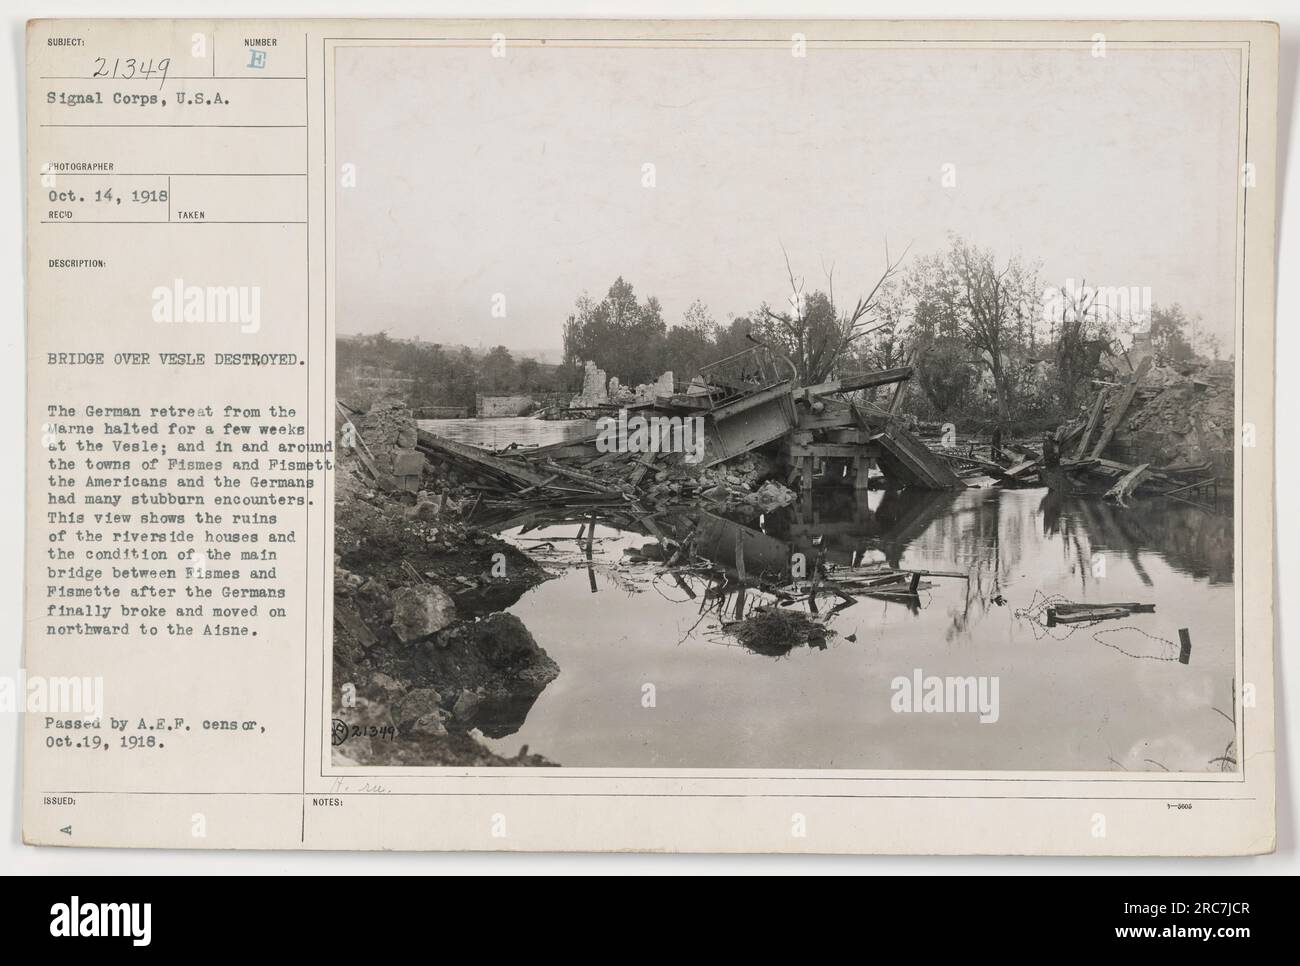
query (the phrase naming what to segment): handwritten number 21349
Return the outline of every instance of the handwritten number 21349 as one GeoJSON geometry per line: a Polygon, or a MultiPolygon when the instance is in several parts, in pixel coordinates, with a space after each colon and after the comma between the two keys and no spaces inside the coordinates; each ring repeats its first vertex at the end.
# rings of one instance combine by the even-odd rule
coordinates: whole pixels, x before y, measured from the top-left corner
{"type": "Polygon", "coordinates": [[[170,58],[162,58],[156,61],[152,57],[147,60],[136,58],[106,58],[100,57],[95,59],[95,66],[92,78],[103,78],[128,79],[158,77],[160,88],[165,81],[170,64],[170,58]]]}

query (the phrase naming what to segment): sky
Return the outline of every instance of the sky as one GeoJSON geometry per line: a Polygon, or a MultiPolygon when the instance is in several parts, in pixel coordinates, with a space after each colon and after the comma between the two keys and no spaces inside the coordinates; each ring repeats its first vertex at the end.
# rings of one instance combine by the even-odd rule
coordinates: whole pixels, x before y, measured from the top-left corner
{"type": "Polygon", "coordinates": [[[1236,50],[1110,50],[1100,59],[1087,50],[811,49],[802,60],[780,49],[510,48],[496,59],[484,47],[342,47],[336,53],[336,162],[355,165],[355,187],[336,187],[336,308],[339,333],[376,332],[448,343],[559,351],[562,325],[583,292],[599,299],[618,275],[659,300],[670,325],[698,298],[718,321],[789,296],[783,249],[811,291],[833,264],[837,299],[850,302],[869,290],[883,269],[886,248],[912,257],[945,248],[950,231],[997,252],[1039,262],[1043,283],[1147,288],[1156,304],[1180,303],[1231,347],[1234,315],[1240,61],[1236,50]]]}

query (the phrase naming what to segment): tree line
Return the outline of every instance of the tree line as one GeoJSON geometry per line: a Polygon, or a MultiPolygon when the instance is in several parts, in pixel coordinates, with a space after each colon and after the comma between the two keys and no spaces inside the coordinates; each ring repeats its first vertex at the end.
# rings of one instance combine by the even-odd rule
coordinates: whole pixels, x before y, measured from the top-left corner
{"type": "Polygon", "coordinates": [[[526,357],[516,359],[505,346],[496,346],[482,354],[462,346],[452,347],[430,342],[395,339],[383,331],[373,334],[340,337],[336,342],[336,365],[340,397],[366,395],[373,396],[385,392],[384,378],[388,378],[391,391],[401,395],[411,407],[442,406],[460,407],[474,413],[478,394],[540,394],[571,391],[573,374],[526,357]]]}
{"type": "Polygon", "coordinates": [[[824,382],[834,374],[913,365],[915,386],[906,408],[920,418],[953,421],[967,429],[1034,430],[1072,417],[1093,395],[1092,379],[1104,377],[1105,363],[1123,355],[1127,332],[1142,329],[1160,361],[1178,364],[1199,356],[1219,359],[1223,346],[1177,303],[1162,306],[1082,284],[1050,289],[1041,284],[1038,266],[1016,255],[1004,257],[952,235],[946,249],[907,260],[907,251],[894,260],[886,250],[881,271],[863,292],[846,301],[837,293],[835,266],[822,267],[822,277],[814,287],[786,261],[787,301],[776,306],[766,302],[719,323],[702,301],[693,301],[676,324],[668,325],[654,296],[638,299],[632,285],[620,276],[600,301],[581,295],[563,329],[566,368],[591,360],[626,385],[648,381],[670,368],[681,386],[703,366],[762,342],[791,359],[804,386],[824,382]]]}
{"type": "MultiPolygon", "coordinates": [[[[515,356],[503,345],[484,352],[427,342],[392,339],[385,333],[340,338],[336,346],[340,388],[369,365],[395,374],[412,406],[457,406],[474,412],[477,394],[576,393],[582,386],[582,364],[592,362],[627,386],[651,381],[669,369],[683,387],[703,366],[762,343],[790,359],[803,386],[825,382],[834,375],[911,365],[915,370],[906,410],[924,420],[952,421],[965,430],[1035,430],[1073,417],[1093,395],[1092,379],[1104,378],[1123,352],[1127,333],[1140,327],[1160,360],[1176,364],[1223,354],[1218,339],[1178,304],[1139,306],[1083,284],[1053,289],[1043,286],[1038,266],[1017,255],[1003,256],[951,235],[946,249],[924,255],[892,257],[887,249],[875,280],[847,300],[838,291],[835,265],[820,266],[820,278],[812,285],[785,260],[786,301],[776,305],[765,302],[719,322],[701,299],[691,303],[676,322],[670,324],[657,297],[639,297],[632,284],[620,275],[599,301],[583,293],[562,327],[564,361],[559,367],[515,356]]],[[[892,390],[865,391],[868,397],[892,390]]]]}

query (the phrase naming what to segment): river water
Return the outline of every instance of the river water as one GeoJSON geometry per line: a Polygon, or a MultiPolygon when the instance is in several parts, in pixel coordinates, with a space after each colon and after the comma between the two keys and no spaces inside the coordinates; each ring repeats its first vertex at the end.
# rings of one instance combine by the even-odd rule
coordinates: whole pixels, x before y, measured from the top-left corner
{"type": "MultiPolygon", "coordinates": [[[[532,530],[508,525],[500,532],[560,576],[529,591],[511,609],[562,669],[512,733],[484,741],[506,755],[523,745],[565,766],[634,767],[1216,771],[1233,767],[1234,603],[1232,517],[1175,501],[1148,500],[1123,510],[1094,499],[1062,498],[1043,489],[983,488],[955,493],[828,490],[758,520],[728,520],[690,506],[638,521],[635,514],[530,521],[532,530]],[[817,597],[819,617],[831,633],[824,648],[799,646],[779,656],[748,651],[725,625],[774,599],[752,585],[754,574],[780,571],[797,551],[848,573],[882,566],[966,575],[927,577],[916,601],[864,597],[827,618],[834,596],[817,597]],[[995,700],[996,720],[982,722],[977,712],[900,710],[901,694],[933,677],[975,678],[995,700]],[[1045,626],[1047,600],[1154,603],[1156,611],[1093,624],[1045,626]],[[655,535],[695,534],[697,551],[716,565],[669,575],[661,562],[628,554],[645,546],[657,552],[655,535]],[[750,587],[738,580],[735,546],[741,545],[750,587]],[[1190,660],[1180,664],[1179,629],[1191,637],[1190,660]]],[[[478,445],[541,444],[591,431],[591,425],[522,419],[426,421],[424,427],[478,445]]],[[[806,600],[789,608],[808,613],[806,600]]]]}

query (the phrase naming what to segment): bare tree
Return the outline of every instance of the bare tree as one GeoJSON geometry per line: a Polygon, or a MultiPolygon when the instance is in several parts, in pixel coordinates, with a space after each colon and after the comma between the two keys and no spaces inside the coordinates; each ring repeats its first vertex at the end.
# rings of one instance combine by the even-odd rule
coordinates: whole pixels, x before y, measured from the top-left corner
{"type": "Polygon", "coordinates": [[[791,291],[789,310],[777,312],[764,303],[755,322],[759,324],[766,341],[773,342],[791,358],[804,385],[811,385],[825,381],[832,373],[838,360],[852,344],[889,321],[879,315],[881,294],[898,271],[906,252],[896,260],[892,259],[886,244],[884,270],[866,295],[857,298],[852,307],[840,307],[835,300],[834,285],[835,266],[823,267],[827,288],[807,293],[805,279],[795,275],[787,252],[782,248],[791,291]]]}
{"type": "Polygon", "coordinates": [[[1061,287],[1053,293],[1047,308],[1053,330],[1050,339],[1054,346],[1055,361],[1064,409],[1069,410],[1077,403],[1079,386],[1087,375],[1095,371],[1103,347],[1110,343],[1110,334],[1120,320],[1113,307],[1099,297],[1099,291],[1088,287],[1085,280],[1077,287],[1061,287]]]}

